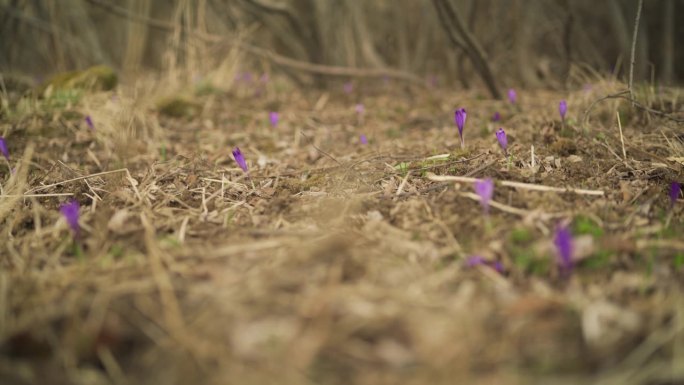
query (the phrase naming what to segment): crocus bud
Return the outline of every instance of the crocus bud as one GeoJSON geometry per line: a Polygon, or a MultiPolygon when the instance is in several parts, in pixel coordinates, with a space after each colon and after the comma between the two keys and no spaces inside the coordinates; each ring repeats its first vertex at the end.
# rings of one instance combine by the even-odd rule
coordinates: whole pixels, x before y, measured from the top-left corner
{"type": "Polygon", "coordinates": [[[555,231],[554,242],[556,249],[558,260],[558,265],[562,274],[566,274],[570,273],[573,267],[573,246],[572,235],[568,227],[562,225],[558,225],[555,231]]]}
{"type": "Polygon", "coordinates": [[[516,91],[512,88],[510,89],[509,89],[507,94],[508,96],[509,102],[512,104],[516,104],[517,102],[517,95],[516,91]]]}
{"type": "Polygon", "coordinates": [[[457,109],[455,112],[455,122],[457,126],[458,129],[461,142],[461,147],[464,148],[464,141],[463,130],[466,122],[467,114],[465,108],[460,108],[462,109],[457,109]]]}
{"type": "Polygon", "coordinates": [[[476,193],[480,198],[480,202],[486,214],[489,210],[489,203],[493,196],[494,184],[493,180],[490,178],[482,180],[477,180],[474,184],[474,188],[476,193]]]}
{"type": "Polygon", "coordinates": [[[559,112],[562,120],[563,120],[564,122],[567,111],[567,103],[565,100],[561,100],[559,104],[559,112]]]}
{"type": "Polygon", "coordinates": [[[71,200],[71,201],[60,206],[60,212],[64,217],[68,225],[72,231],[75,238],[79,238],[80,236],[79,214],[80,206],[77,200],[71,200]]]}
{"type": "Polygon", "coordinates": [[[234,159],[238,165],[244,172],[248,171],[247,165],[244,157],[242,153],[239,148],[240,147],[235,147],[235,148],[232,152],[234,159]]]}
{"type": "Polygon", "coordinates": [[[508,143],[505,131],[504,132],[503,128],[499,128],[499,130],[497,130],[496,135],[498,141],[503,151],[505,156],[507,156],[507,147],[508,143]]]}
{"type": "Polygon", "coordinates": [[[270,123],[273,127],[277,127],[279,120],[279,113],[277,112],[270,112],[269,115],[269,119],[270,123]]]}
{"type": "Polygon", "coordinates": [[[10,157],[8,149],[6,143],[5,139],[2,137],[0,137],[0,153],[8,162],[10,159],[10,157]]]}

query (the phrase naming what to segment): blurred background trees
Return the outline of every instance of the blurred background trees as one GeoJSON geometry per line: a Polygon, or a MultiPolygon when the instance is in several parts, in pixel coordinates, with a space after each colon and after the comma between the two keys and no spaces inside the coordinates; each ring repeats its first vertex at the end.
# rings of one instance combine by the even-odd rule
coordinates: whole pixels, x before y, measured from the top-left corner
{"type": "MultiPolygon", "coordinates": [[[[480,81],[466,51],[453,47],[438,16],[434,0],[178,0],[0,0],[0,71],[42,78],[56,72],[103,64],[112,66],[125,76],[149,70],[190,69],[196,76],[218,63],[237,42],[267,49],[282,56],[304,62],[333,66],[364,68],[393,68],[421,76],[468,87],[480,81]]],[[[629,68],[629,54],[637,0],[448,0],[477,41],[499,83],[528,87],[564,87],[568,81],[578,83],[595,73],[614,74],[623,79],[629,68]]],[[[684,40],[684,23],[677,22],[677,15],[684,15],[684,0],[653,0],[645,2],[638,39],[634,80],[672,85],[684,81],[684,51],[680,42],[684,40]]],[[[243,57],[254,65],[282,71],[302,84],[324,84],[327,77],[272,63],[264,56],[255,56],[246,51],[243,57]]]]}

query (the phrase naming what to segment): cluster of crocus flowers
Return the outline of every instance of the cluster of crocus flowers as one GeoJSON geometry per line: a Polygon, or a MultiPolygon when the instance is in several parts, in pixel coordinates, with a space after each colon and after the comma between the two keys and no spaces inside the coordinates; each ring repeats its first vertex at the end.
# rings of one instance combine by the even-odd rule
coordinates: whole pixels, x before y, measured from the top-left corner
{"type": "Polygon", "coordinates": [[[235,147],[235,148],[232,152],[235,161],[242,170],[246,173],[248,172],[248,169],[246,161],[239,147],[235,147]]]}
{"type": "Polygon", "coordinates": [[[457,126],[460,138],[461,144],[461,148],[465,148],[463,132],[465,126],[467,115],[466,111],[463,107],[459,109],[455,110],[455,122],[457,126]]]}
{"type": "Polygon", "coordinates": [[[66,203],[65,203],[60,206],[60,212],[64,217],[69,227],[72,231],[75,239],[78,239],[80,236],[79,216],[80,206],[77,200],[72,200],[66,203]]]}
{"type": "Polygon", "coordinates": [[[269,119],[271,126],[275,127],[273,128],[277,127],[277,126],[279,122],[279,113],[274,111],[270,112],[269,113],[269,119]]]}
{"type": "Polygon", "coordinates": [[[506,134],[503,128],[499,128],[496,132],[496,137],[501,148],[505,156],[508,156],[507,149],[507,147],[508,143],[506,134]]]}
{"type": "Polygon", "coordinates": [[[5,137],[0,137],[0,153],[8,162],[10,161],[10,157],[6,142],[4,138],[5,137]]]}
{"type": "Polygon", "coordinates": [[[490,267],[502,275],[504,273],[504,269],[503,264],[499,261],[490,261],[480,256],[475,255],[467,258],[465,262],[466,266],[471,268],[478,266],[488,266],[490,267]]]}
{"type": "Polygon", "coordinates": [[[565,118],[567,111],[567,103],[565,100],[561,100],[559,103],[559,112],[561,119],[561,121],[565,122],[565,118]]]}
{"type": "Polygon", "coordinates": [[[672,182],[670,188],[669,196],[670,200],[670,209],[674,208],[675,205],[677,200],[678,199],[681,192],[681,184],[677,182],[672,182]]]}
{"type": "Polygon", "coordinates": [[[474,185],[474,189],[476,193],[480,198],[480,202],[486,215],[489,211],[489,204],[493,196],[494,188],[494,182],[490,177],[485,179],[475,181],[474,185]]]}
{"type": "Polygon", "coordinates": [[[571,273],[573,266],[573,244],[571,231],[567,226],[560,224],[556,227],[554,238],[554,244],[556,248],[558,265],[561,275],[566,276],[571,273]]]}

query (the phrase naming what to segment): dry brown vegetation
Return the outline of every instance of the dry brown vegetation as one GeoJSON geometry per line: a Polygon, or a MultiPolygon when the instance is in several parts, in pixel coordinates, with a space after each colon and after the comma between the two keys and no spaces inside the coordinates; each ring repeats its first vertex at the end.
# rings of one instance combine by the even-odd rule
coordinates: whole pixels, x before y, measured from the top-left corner
{"type": "MultiPolygon", "coordinates": [[[[458,49],[452,52],[428,1],[376,2],[297,0],[280,3],[259,0],[178,2],[131,1],[118,8],[104,0],[65,0],[69,13],[52,2],[0,1],[0,35],[0,76],[0,135],[8,144],[11,160],[0,162],[0,384],[453,384],[675,384],[684,383],[684,204],[669,201],[670,183],[684,180],[684,107],[681,88],[656,86],[638,62],[633,104],[618,69],[607,75],[613,56],[624,69],[633,2],[606,1],[604,9],[588,1],[530,1],[528,15],[518,2],[452,1],[468,18],[468,26],[483,45],[502,92],[505,84],[518,84],[518,104],[492,99],[458,49]],[[17,74],[16,63],[43,68],[47,59],[59,70],[115,61],[116,71],[104,66],[57,75],[37,86],[17,74]],[[561,275],[553,238],[557,225],[568,225],[574,235],[574,270],[561,275]],[[591,17],[608,16],[621,42],[614,53],[599,24],[574,32],[571,44],[563,49],[563,28],[591,17]],[[73,198],[81,204],[81,238],[75,239],[58,207],[73,198]],[[492,177],[496,187],[488,216],[484,214],[472,181],[492,177]],[[466,107],[465,148],[461,148],[453,113],[466,107]],[[493,133],[501,126],[507,130],[510,158],[504,157],[493,133]],[[466,266],[471,255],[502,263],[503,273],[487,266],[466,266]],[[239,145],[250,167],[247,175],[238,167],[230,151],[239,145]],[[13,30],[18,40],[37,43],[25,51],[6,44],[13,30]],[[570,106],[564,123],[558,115],[560,99],[570,106]],[[89,25],[72,22],[84,19],[103,28],[88,35],[89,25]],[[534,24],[544,32],[538,40],[527,27],[534,24]],[[40,38],[22,33],[32,28],[45,32],[40,38]],[[269,112],[279,112],[277,127],[269,123],[269,112]],[[90,38],[68,41],[59,37],[85,35],[90,38]],[[261,9],[273,4],[289,4],[285,9],[261,9]],[[507,22],[480,23],[481,18],[507,22]]],[[[676,69],[660,70],[681,57],[668,42],[653,51],[660,81],[682,78],[676,69]]],[[[669,1],[647,4],[643,34],[661,36],[656,24],[676,6],[669,1]]],[[[671,38],[682,31],[662,23],[671,38]]]]}
{"type": "MultiPolygon", "coordinates": [[[[609,99],[593,107],[584,126],[582,113],[600,96],[622,88],[616,81],[594,81],[592,88],[564,93],[519,91],[519,106],[442,88],[412,89],[389,82],[355,82],[354,91],[300,91],[276,77],[263,84],[238,82],[228,90],[209,88],[203,82],[185,97],[195,106],[176,119],[158,113],[152,86],[143,81],[108,92],[85,92],[64,105],[53,106],[59,93],[18,104],[1,121],[17,173],[2,167],[2,272],[0,276],[0,372],[5,384],[46,383],[398,383],[450,383],[474,379],[486,383],[527,383],[532,378],[559,383],[674,383],[682,380],[684,307],[682,300],[682,205],[669,210],[668,183],[681,177],[682,147],[681,124],[649,115],[620,100],[609,99]],[[575,236],[577,268],[568,280],[557,275],[551,234],[558,221],[571,221],[575,236]],[[435,174],[494,178],[497,182],[491,215],[485,218],[469,184],[435,182],[435,174]],[[84,234],[78,252],[57,206],[67,199],[71,195],[81,203],[84,234]],[[604,191],[598,196],[505,187],[504,180],[604,191]],[[452,117],[453,106],[467,106],[466,149],[462,151],[452,117]],[[466,268],[463,259],[474,253],[504,263],[503,276],[488,267],[466,268]],[[501,125],[508,130],[512,160],[503,158],[492,132],[501,125]],[[249,178],[236,166],[229,152],[240,145],[250,165],[249,178]],[[556,101],[567,98],[570,112],[565,127],[557,119],[556,101]],[[620,112],[627,159],[623,159],[615,113],[620,112]],[[278,127],[270,127],[268,111],[280,111],[278,127]],[[362,100],[366,112],[360,117],[353,106],[362,100]],[[91,115],[96,129],[87,128],[83,116],[91,115]],[[502,122],[490,122],[494,110],[502,114],[502,122]],[[359,134],[367,134],[370,145],[360,145],[359,134]],[[530,145],[535,145],[535,167],[531,166],[530,145]]],[[[659,95],[646,88],[640,97],[681,117],[681,100],[674,89],[659,95]]]]}

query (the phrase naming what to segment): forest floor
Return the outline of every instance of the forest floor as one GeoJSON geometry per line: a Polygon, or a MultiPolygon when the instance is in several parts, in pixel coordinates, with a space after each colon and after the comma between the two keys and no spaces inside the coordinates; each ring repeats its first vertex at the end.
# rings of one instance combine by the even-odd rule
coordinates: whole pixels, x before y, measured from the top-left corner
{"type": "MultiPolygon", "coordinates": [[[[260,84],[245,81],[224,92],[205,85],[159,105],[138,89],[72,94],[58,91],[47,98],[7,101],[0,128],[9,148],[10,162],[0,165],[0,372],[1,384],[447,384],[475,381],[482,384],[672,384],[684,382],[684,205],[681,198],[672,207],[669,195],[671,181],[684,181],[684,124],[644,112],[621,98],[591,104],[625,86],[604,80],[569,92],[518,90],[518,103],[492,100],[480,93],[442,88],[416,89],[385,82],[357,81],[346,89],[300,91],[272,82],[260,84]],[[553,233],[566,225],[573,233],[573,270],[559,271],[553,233]],[[495,180],[494,196],[486,215],[469,179],[445,180],[444,175],[495,180]],[[81,237],[75,240],[58,207],[72,197],[80,203],[81,237]],[[458,107],[466,107],[465,148],[461,146],[453,115],[458,107]],[[504,157],[494,134],[502,126],[508,135],[509,158],[504,157]],[[248,175],[237,166],[230,152],[239,145],[249,167],[248,175]],[[566,122],[559,120],[558,102],[568,101],[566,122]],[[471,256],[481,256],[487,263],[469,267],[471,256]],[[272,110],[280,113],[276,126],[268,118],[272,110]]],[[[684,120],[681,90],[643,88],[637,95],[642,104],[684,120]]]]}

